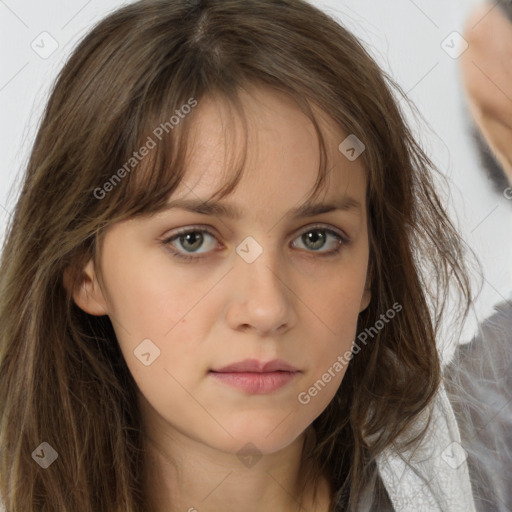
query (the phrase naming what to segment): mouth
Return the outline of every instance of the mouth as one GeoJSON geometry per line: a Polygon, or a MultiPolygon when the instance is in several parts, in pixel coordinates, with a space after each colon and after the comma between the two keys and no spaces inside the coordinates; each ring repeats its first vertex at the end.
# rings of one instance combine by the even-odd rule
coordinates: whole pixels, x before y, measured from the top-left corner
{"type": "Polygon", "coordinates": [[[297,375],[301,373],[298,369],[282,360],[273,360],[266,363],[253,359],[249,359],[226,366],[216,370],[210,370],[209,374],[219,381],[229,386],[234,387],[251,394],[261,394],[270,393],[279,389],[292,381],[297,375]]]}

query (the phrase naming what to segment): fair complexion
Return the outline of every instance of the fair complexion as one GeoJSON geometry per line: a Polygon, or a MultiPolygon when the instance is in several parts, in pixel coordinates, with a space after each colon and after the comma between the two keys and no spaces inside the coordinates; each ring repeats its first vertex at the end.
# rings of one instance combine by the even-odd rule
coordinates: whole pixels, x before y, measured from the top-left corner
{"type": "Polygon", "coordinates": [[[484,2],[476,7],[470,14],[466,22],[463,35],[469,45],[460,58],[460,63],[464,88],[471,114],[487,143],[492,150],[511,183],[512,183],[512,107],[512,24],[497,5],[490,2],[484,2]]]}
{"type": "MultiPolygon", "coordinates": [[[[337,148],[347,135],[317,108],[329,152],[329,185],[313,203],[341,205],[341,209],[300,218],[289,212],[303,204],[316,179],[320,153],[312,123],[287,96],[263,88],[241,94],[249,123],[248,158],[242,182],[223,202],[240,209],[240,219],[174,209],[117,223],[108,229],[101,247],[101,266],[105,280],[99,283],[92,259],[85,268],[83,284],[73,292],[76,303],[91,315],[110,315],[123,356],[139,388],[139,402],[149,443],[148,489],[158,511],[290,512],[295,511],[328,512],[331,489],[322,477],[317,501],[313,503],[311,487],[302,481],[303,471],[299,460],[308,428],[332,400],[347,368],[340,370],[308,404],[299,403],[298,395],[311,387],[354,342],[358,315],[371,301],[367,273],[369,253],[366,208],[366,177],[361,157],[351,163],[337,148]],[[210,371],[249,358],[265,362],[279,358],[298,369],[286,384],[275,390],[257,393],[235,387],[214,376],[210,371]],[[146,367],[133,353],[143,339],[149,339],[160,349],[160,356],[146,367]],[[261,457],[255,464],[243,464],[236,453],[250,442],[261,457]],[[164,244],[179,229],[192,227],[196,234],[164,244]],[[262,252],[250,263],[235,251],[238,247],[253,256],[260,246],[262,252]],[[189,262],[173,256],[172,251],[195,258],[189,262]],[[241,243],[252,236],[254,246],[241,243]]],[[[224,183],[229,160],[226,146],[237,151],[243,147],[241,137],[225,145],[224,126],[235,127],[234,133],[244,133],[238,120],[224,117],[226,111],[221,101],[204,98],[193,113],[192,148],[188,156],[186,177],[169,200],[206,198],[224,183]]]]}

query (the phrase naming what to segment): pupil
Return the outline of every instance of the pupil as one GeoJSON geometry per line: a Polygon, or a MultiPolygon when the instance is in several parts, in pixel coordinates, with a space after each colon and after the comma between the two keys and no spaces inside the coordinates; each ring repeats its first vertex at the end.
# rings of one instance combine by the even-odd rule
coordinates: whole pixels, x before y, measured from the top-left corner
{"type": "Polygon", "coordinates": [[[319,234],[322,232],[318,231],[313,231],[306,234],[306,238],[313,242],[314,249],[318,249],[319,248],[323,245],[325,238],[325,234],[319,234]],[[316,239],[316,244],[315,242],[316,239]]]}
{"type": "Polygon", "coordinates": [[[195,245],[197,247],[191,247],[192,249],[196,249],[201,245],[202,239],[202,235],[196,232],[192,233],[189,233],[184,236],[187,244],[191,241],[189,240],[192,239],[192,245],[195,245]],[[196,239],[196,243],[194,244],[194,239],[196,239]]]}

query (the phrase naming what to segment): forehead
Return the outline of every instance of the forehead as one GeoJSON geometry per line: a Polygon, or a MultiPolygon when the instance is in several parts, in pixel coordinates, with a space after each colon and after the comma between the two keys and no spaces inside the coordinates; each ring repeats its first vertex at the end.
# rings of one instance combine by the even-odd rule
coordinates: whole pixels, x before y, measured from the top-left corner
{"type": "MultiPolygon", "coordinates": [[[[243,161],[246,186],[264,185],[268,187],[285,191],[288,196],[305,194],[314,187],[321,163],[321,155],[318,137],[313,123],[290,96],[282,92],[264,88],[254,88],[240,92],[241,112],[229,102],[217,97],[207,97],[199,102],[191,126],[184,187],[198,187],[204,191],[218,187],[231,176],[239,163],[243,161]]],[[[348,136],[339,125],[316,105],[310,105],[325,142],[327,175],[325,191],[333,188],[350,187],[356,176],[367,178],[361,157],[352,162],[340,152],[339,145],[348,136]]]]}

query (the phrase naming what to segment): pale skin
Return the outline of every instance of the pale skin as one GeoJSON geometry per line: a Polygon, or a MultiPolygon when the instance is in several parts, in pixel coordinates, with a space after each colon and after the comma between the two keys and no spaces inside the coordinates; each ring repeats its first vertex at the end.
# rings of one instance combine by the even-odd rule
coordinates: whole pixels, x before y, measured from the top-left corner
{"type": "MultiPolygon", "coordinates": [[[[345,367],[307,404],[299,403],[297,396],[312,386],[354,342],[358,314],[369,305],[370,295],[367,275],[369,252],[366,206],[366,177],[361,157],[351,163],[337,148],[347,135],[317,109],[327,140],[331,170],[327,188],[314,203],[354,202],[351,207],[298,219],[286,213],[302,204],[313,187],[321,155],[311,122],[286,95],[261,88],[242,95],[249,122],[248,164],[240,185],[222,203],[239,206],[243,214],[238,220],[174,209],[148,217],[119,222],[108,229],[101,250],[101,266],[105,280],[100,284],[92,260],[85,266],[83,283],[73,291],[74,301],[91,315],[110,315],[123,354],[139,389],[139,401],[150,446],[147,458],[151,468],[147,485],[158,512],[196,511],[201,512],[225,511],[328,512],[331,490],[323,477],[314,502],[310,485],[303,485],[300,457],[307,429],[331,401],[345,373],[345,367]],[[292,381],[276,391],[255,396],[213,379],[209,370],[248,358],[266,361],[279,357],[301,370],[292,381]],[[178,229],[192,226],[210,230],[199,247],[181,237],[168,244],[181,254],[204,257],[190,263],[174,258],[163,243],[178,229]],[[134,349],[148,337],[162,351],[149,367],[134,356],[134,349]],[[235,250],[250,235],[264,251],[249,264],[235,250]],[[250,468],[243,464],[236,453],[249,442],[256,446],[262,458],[250,468]],[[338,238],[322,229],[331,229],[350,239],[336,255],[322,256],[339,246],[338,238]],[[324,245],[303,239],[316,223],[314,234],[326,235],[324,245]]],[[[225,181],[224,125],[228,124],[220,101],[204,98],[194,112],[193,143],[185,178],[171,198],[205,199],[225,181]]],[[[235,150],[242,147],[241,139],[226,145],[235,150]]]]}
{"type": "Polygon", "coordinates": [[[483,2],[473,9],[465,24],[463,36],[469,44],[468,49],[459,57],[465,93],[472,116],[485,139],[505,173],[510,183],[512,183],[512,107],[512,24],[499,8],[492,2],[483,2]]]}

